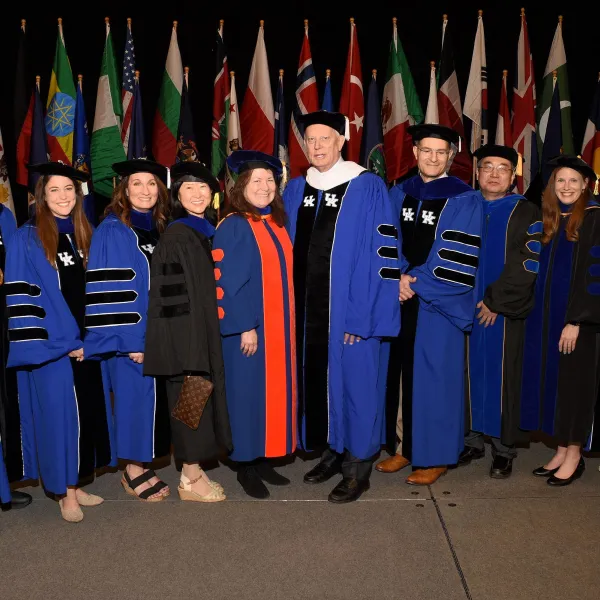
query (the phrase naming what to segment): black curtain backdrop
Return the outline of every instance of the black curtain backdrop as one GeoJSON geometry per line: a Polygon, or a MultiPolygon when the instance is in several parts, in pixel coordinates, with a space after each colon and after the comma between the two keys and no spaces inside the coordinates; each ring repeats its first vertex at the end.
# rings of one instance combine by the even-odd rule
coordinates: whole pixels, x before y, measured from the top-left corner
{"type": "Polygon", "coordinates": [[[331,69],[334,103],[338,106],[349,41],[349,18],[354,16],[357,28],[366,94],[371,71],[377,68],[380,94],[383,88],[394,16],[398,18],[398,30],[425,112],[429,87],[430,61],[440,59],[442,15],[447,12],[453,32],[455,59],[462,99],[466,91],[479,9],[483,10],[487,55],[490,141],[494,140],[502,71],[508,68],[509,100],[512,104],[512,82],[515,74],[521,5],[526,9],[539,98],[543,74],[559,15],[564,15],[563,32],[568,63],[575,147],[579,151],[597,79],[600,61],[596,38],[599,30],[600,4],[563,3],[559,10],[549,3],[497,2],[377,2],[363,3],[288,2],[268,3],[183,1],[155,2],[68,3],[60,5],[44,2],[4,3],[0,25],[0,119],[14,195],[20,204],[26,196],[14,180],[16,134],[13,122],[13,93],[20,18],[26,19],[33,74],[41,75],[41,99],[46,102],[57,34],[57,18],[62,16],[66,48],[76,82],[78,72],[84,76],[83,87],[90,134],[93,126],[97,84],[105,38],[104,17],[110,17],[117,61],[122,62],[127,17],[131,17],[137,66],[141,73],[141,85],[147,144],[151,147],[152,124],[171,33],[172,22],[177,19],[179,44],[184,66],[190,66],[190,89],[198,148],[202,161],[210,162],[212,98],[215,69],[215,37],[219,19],[225,19],[224,34],[230,69],[235,71],[238,100],[243,103],[260,20],[265,19],[265,36],[272,88],[275,92],[279,68],[285,69],[284,82],[287,119],[291,111],[305,18],[309,20],[309,34],[320,99],[324,89],[325,69],[331,69]]]}

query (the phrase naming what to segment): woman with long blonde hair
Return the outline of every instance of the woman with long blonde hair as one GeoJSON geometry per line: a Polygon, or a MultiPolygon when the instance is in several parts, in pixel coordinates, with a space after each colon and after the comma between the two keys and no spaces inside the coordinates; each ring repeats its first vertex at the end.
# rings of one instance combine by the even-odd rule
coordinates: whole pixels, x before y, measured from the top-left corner
{"type": "Polygon", "coordinates": [[[578,157],[562,155],[548,162],[554,168],[542,198],[543,221],[531,225],[529,235],[542,232],[542,242],[529,242],[531,250],[539,252],[539,261],[526,260],[523,267],[538,272],[535,296],[535,307],[526,324],[525,351],[521,423],[524,429],[541,430],[555,437],[558,447],[553,457],[544,465],[534,470],[533,475],[546,478],[549,486],[566,486],[581,476],[586,469],[581,450],[591,448],[596,442],[593,435],[599,383],[600,330],[600,206],[588,187],[597,179],[593,169],[578,157]]]}
{"type": "Polygon", "coordinates": [[[113,433],[106,413],[110,410],[109,386],[99,362],[87,360],[84,350],[85,274],[93,230],[84,213],[82,183],[88,180],[88,175],[62,163],[47,163],[28,167],[41,175],[35,190],[35,216],[14,234],[7,255],[4,290],[7,300],[9,323],[9,348],[8,367],[18,368],[19,401],[22,425],[24,475],[26,479],[42,478],[45,489],[58,497],[62,516],[66,521],[77,522],[83,519],[82,506],[95,506],[104,500],[80,489],[81,483],[93,475],[96,467],[117,464],[111,442],[113,433]]]}

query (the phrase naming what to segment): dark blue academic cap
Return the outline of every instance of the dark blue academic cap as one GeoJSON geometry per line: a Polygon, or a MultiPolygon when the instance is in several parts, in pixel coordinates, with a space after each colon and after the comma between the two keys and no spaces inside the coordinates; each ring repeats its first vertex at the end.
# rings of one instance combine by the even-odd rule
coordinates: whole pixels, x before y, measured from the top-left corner
{"type": "Polygon", "coordinates": [[[283,171],[283,166],[280,160],[275,157],[262,152],[251,150],[236,150],[227,159],[227,164],[230,170],[238,174],[240,174],[248,170],[259,168],[271,170],[277,177],[281,176],[283,171]]]}
{"type": "Polygon", "coordinates": [[[157,176],[168,186],[169,180],[169,171],[167,168],[160,164],[148,159],[133,159],[112,164],[112,169],[121,177],[129,176],[138,173],[151,173],[157,176]]]}
{"type": "Polygon", "coordinates": [[[204,182],[209,185],[213,192],[219,192],[220,188],[218,180],[214,177],[209,169],[202,163],[198,161],[181,161],[170,168],[172,182],[175,182],[185,176],[191,176],[204,182]]]}
{"type": "Polygon", "coordinates": [[[28,170],[39,174],[43,176],[62,176],[83,182],[89,181],[90,175],[88,172],[82,171],[61,162],[45,162],[47,163],[30,164],[26,165],[28,170]]]}
{"type": "Polygon", "coordinates": [[[300,115],[297,120],[299,129],[301,134],[304,135],[306,128],[312,125],[319,124],[325,125],[335,130],[341,135],[346,136],[348,132],[346,116],[338,112],[331,112],[324,110],[320,110],[309,113],[300,115]]]}
{"type": "Polygon", "coordinates": [[[549,160],[547,163],[553,170],[558,168],[567,167],[580,172],[584,178],[587,177],[592,181],[596,181],[597,176],[593,169],[584,161],[579,156],[569,155],[562,155],[562,154],[549,160]]]}

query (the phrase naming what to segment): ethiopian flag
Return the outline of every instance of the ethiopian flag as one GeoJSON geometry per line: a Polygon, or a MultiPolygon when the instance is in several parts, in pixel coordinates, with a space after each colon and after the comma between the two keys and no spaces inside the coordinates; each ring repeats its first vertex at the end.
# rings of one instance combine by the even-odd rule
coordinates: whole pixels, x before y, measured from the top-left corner
{"type": "Polygon", "coordinates": [[[76,97],[76,91],[71,68],[66,51],[63,33],[62,19],[58,18],[58,35],[46,109],[45,125],[51,161],[60,161],[71,166],[73,154],[73,137],[75,117],[76,97]]]}

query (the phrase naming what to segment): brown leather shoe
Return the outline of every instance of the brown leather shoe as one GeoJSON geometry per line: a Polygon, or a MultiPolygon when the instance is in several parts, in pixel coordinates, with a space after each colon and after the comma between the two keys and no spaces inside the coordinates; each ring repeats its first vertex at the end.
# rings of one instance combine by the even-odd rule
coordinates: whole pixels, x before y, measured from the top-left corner
{"type": "Polygon", "coordinates": [[[410,461],[401,455],[396,454],[378,463],[375,467],[377,471],[385,473],[394,473],[409,465],[410,461]]]}
{"type": "Polygon", "coordinates": [[[430,485],[447,472],[447,467],[433,467],[435,468],[419,469],[415,470],[411,475],[406,478],[406,483],[413,485],[430,485]]]}

